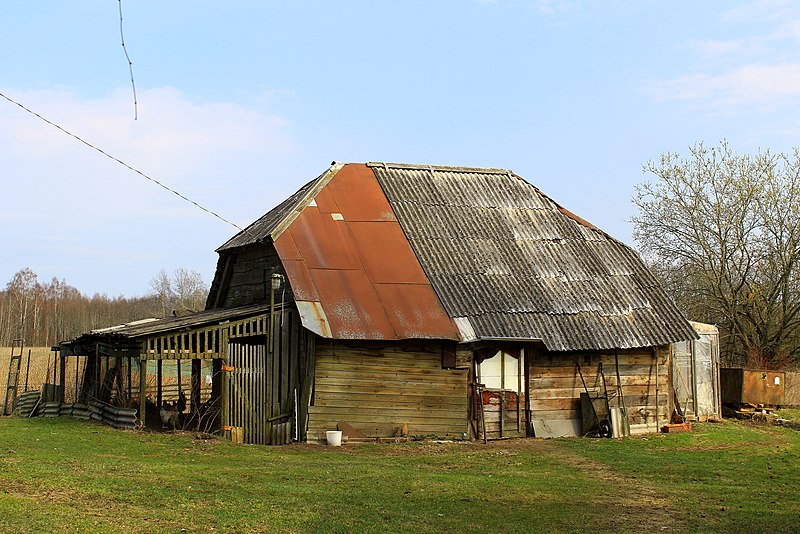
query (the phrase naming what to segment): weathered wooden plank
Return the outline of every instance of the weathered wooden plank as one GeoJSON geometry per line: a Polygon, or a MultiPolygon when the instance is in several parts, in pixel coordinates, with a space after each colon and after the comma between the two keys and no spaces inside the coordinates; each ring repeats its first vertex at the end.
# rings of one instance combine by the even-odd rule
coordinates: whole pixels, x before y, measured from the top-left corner
{"type": "MultiPolygon", "coordinates": [[[[466,403],[462,405],[424,406],[410,404],[402,405],[378,404],[372,405],[373,414],[368,416],[373,418],[399,414],[405,414],[410,417],[416,417],[432,419],[445,419],[449,417],[461,418],[465,417],[467,407],[466,403]]],[[[343,403],[336,404],[326,403],[323,403],[312,406],[311,413],[326,413],[330,414],[343,412],[350,413],[366,413],[356,407],[350,406],[343,403]]]]}
{"type": "MultiPolygon", "coordinates": [[[[563,356],[549,356],[543,355],[533,356],[528,359],[529,364],[539,367],[574,367],[578,362],[581,366],[582,370],[596,370],[600,362],[602,361],[605,372],[615,369],[615,357],[613,353],[604,353],[601,358],[596,355],[582,355],[577,357],[563,356]]],[[[654,365],[656,360],[653,357],[652,353],[649,349],[645,352],[626,354],[620,353],[619,358],[620,365],[625,364],[629,365],[633,364],[654,365]]],[[[667,354],[662,354],[659,358],[659,365],[665,365],[667,362],[667,354]]]]}
{"type": "MultiPolygon", "coordinates": [[[[572,388],[536,388],[531,390],[531,395],[536,398],[540,399],[579,398],[584,391],[583,387],[574,387],[572,388]]],[[[654,395],[655,389],[655,383],[647,385],[623,385],[623,394],[626,399],[636,397],[654,395]]],[[[604,388],[588,388],[591,393],[602,393],[604,388]]],[[[612,388],[609,384],[609,394],[618,392],[615,384],[612,388]]]]}
{"type": "Polygon", "coordinates": [[[377,344],[370,347],[362,345],[356,345],[340,342],[327,342],[319,345],[318,355],[322,357],[346,355],[353,357],[367,357],[387,359],[396,358],[406,360],[411,356],[412,358],[421,359],[427,356],[434,356],[438,359],[441,354],[441,344],[423,343],[409,343],[402,345],[397,344],[385,345],[381,345],[377,344]]]}
{"type": "Polygon", "coordinates": [[[421,396],[409,397],[400,401],[393,396],[386,395],[382,396],[364,395],[337,395],[338,398],[333,398],[334,396],[328,393],[321,393],[315,401],[315,406],[320,407],[331,407],[350,406],[354,404],[365,404],[380,408],[402,407],[407,406],[415,409],[424,408],[437,408],[454,409],[465,408],[467,404],[467,398],[435,397],[421,396]]]}
{"type": "Polygon", "coordinates": [[[325,370],[317,368],[317,379],[350,380],[385,382],[399,381],[412,383],[427,384],[432,388],[441,385],[451,384],[457,382],[463,382],[466,386],[466,380],[467,376],[465,371],[441,371],[437,373],[422,374],[417,371],[410,371],[407,373],[400,371],[393,372],[353,371],[325,370]]]}
{"type": "Polygon", "coordinates": [[[531,410],[581,410],[581,402],[580,398],[554,399],[549,399],[543,400],[532,398],[530,401],[531,410]]]}
{"type": "Polygon", "coordinates": [[[414,382],[406,383],[399,381],[388,382],[331,380],[317,381],[315,392],[323,393],[328,391],[342,393],[348,392],[367,393],[380,393],[400,396],[416,393],[433,397],[455,395],[466,396],[466,384],[454,384],[440,385],[435,388],[431,388],[427,385],[414,382]]]}
{"type": "Polygon", "coordinates": [[[347,367],[358,366],[375,366],[389,368],[415,368],[435,370],[442,370],[440,356],[435,354],[423,354],[413,358],[398,356],[371,356],[352,354],[348,352],[341,352],[333,356],[322,354],[317,355],[323,357],[325,365],[332,366],[343,366],[347,367]]]}
{"type": "Polygon", "coordinates": [[[533,420],[554,420],[577,419],[582,419],[582,412],[579,410],[531,410],[531,416],[533,420]]]}
{"type": "Polygon", "coordinates": [[[396,420],[404,422],[435,422],[440,421],[445,422],[466,421],[466,413],[461,414],[456,411],[422,411],[413,407],[401,407],[373,409],[371,413],[365,413],[357,407],[348,407],[314,406],[310,408],[310,413],[315,414],[335,415],[346,421],[374,421],[378,422],[385,419],[396,420]]]}
{"type": "MultiPolygon", "coordinates": [[[[404,421],[386,422],[358,422],[346,421],[361,432],[371,437],[391,437],[395,435],[397,430],[404,425],[406,425],[408,436],[423,435],[430,435],[458,437],[467,430],[466,422],[458,424],[448,425],[437,423],[429,424],[409,423],[404,421]]],[[[332,419],[326,420],[318,420],[309,426],[309,433],[317,433],[336,429],[338,424],[338,420],[332,419]]]]}

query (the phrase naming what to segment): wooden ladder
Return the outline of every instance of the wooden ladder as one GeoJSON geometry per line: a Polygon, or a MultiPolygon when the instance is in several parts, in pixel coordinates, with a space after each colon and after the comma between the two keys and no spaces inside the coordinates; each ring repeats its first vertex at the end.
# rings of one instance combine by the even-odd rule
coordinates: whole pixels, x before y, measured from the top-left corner
{"type": "Polygon", "coordinates": [[[6,393],[2,415],[10,415],[16,406],[20,369],[23,350],[24,340],[20,339],[15,339],[12,343],[8,372],[6,393]]]}

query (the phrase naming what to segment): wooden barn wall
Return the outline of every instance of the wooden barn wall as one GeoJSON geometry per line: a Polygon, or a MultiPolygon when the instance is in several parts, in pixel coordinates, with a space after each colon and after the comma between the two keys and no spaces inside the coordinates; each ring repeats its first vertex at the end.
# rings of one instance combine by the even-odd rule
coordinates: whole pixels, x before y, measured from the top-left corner
{"type": "MultiPolygon", "coordinates": [[[[270,275],[274,272],[285,274],[276,251],[270,243],[263,245],[243,250],[221,259],[218,269],[222,271],[217,273],[212,291],[215,301],[211,307],[219,308],[234,307],[269,302],[269,293],[270,275]]],[[[279,303],[282,295],[278,294],[277,298],[279,303]]],[[[284,296],[288,301],[288,292],[284,296]]]]}
{"type": "Polygon", "coordinates": [[[652,348],[618,350],[619,381],[617,375],[617,368],[614,351],[571,352],[555,352],[541,351],[528,354],[531,420],[547,421],[560,420],[578,420],[582,419],[580,394],[585,390],[578,369],[578,363],[589,391],[604,389],[599,371],[601,361],[609,394],[617,393],[617,383],[622,384],[622,395],[611,398],[610,407],[618,407],[623,397],[631,425],[654,424],[656,411],[656,385],[658,385],[658,417],[660,422],[665,422],[672,406],[669,373],[669,347],[660,347],[657,363],[652,348]]]}
{"type": "Polygon", "coordinates": [[[316,349],[315,387],[312,404],[309,408],[308,440],[325,440],[325,430],[335,430],[341,420],[368,437],[388,437],[400,435],[423,436],[460,437],[467,431],[467,369],[442,369],[442,345],[438,343],[404,345],[348,344],[319,340],[316,349]]]}

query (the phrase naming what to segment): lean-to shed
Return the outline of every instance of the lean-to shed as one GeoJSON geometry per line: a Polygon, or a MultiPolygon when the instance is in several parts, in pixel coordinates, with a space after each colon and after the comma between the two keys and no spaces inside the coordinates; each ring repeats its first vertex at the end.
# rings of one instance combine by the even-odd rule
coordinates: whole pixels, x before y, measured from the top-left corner
{"type": "MultiPolygon", "coordinates": [[[[293,421],[295,438],[322,439],[325,431],[341,427],[349,437],[383,437],[409,435],[485,437],[579,435],[592,428],[583,424],[581,393],[625,414],[633,430],[655,429],[672,411],[670,344],[697,336],[634,250],[565,209],[513,172],[497,169],[378,163],[335,164],[223,245],[206,307],[210,310],[273,303],[267,319],[274,330],[285,315],[275,313],[276,302],[298,318],[284,334],[303,350],[288,353],[288,360],[277,358],[267,335],[249,338],[252,357],[224,363],[273,393],[282,413],[264,416],[259,405],[250,406],[251,416],[267,423],[293,421]],[[299,372],[308,379],[271,384],[275,377],[299,372]]],[[[229,418],[226,427],[240,426],[229,418]]]]}

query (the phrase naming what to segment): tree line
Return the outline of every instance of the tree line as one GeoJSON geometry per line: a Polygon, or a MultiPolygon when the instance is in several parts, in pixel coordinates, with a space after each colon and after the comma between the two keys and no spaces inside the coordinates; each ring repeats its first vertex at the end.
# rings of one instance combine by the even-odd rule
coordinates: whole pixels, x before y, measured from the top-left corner
{"type": "Polygon", "coordinates": [[[688,318],[717,325],[721,330],[723,362],[729,365],[779,369],[800,364],[800,152],[797,148],[790,154],[761,151],[753,155],[739,154],[723,141],[719,146],[709,147],[699,144],[690,149],[688,158],[672,153],[663,154],[659,161],[646,163],[644,170],[652,179],[638,186],[633,202],[639,213],[633,218],[634,236],[646,260],[688,318]]]}
{"type": "Polygon", "coordinates": [[[24,268],[14,274],[0,294],[0,346],[10,346],[14,340],[23,339],[25,347],[38,346],[51,346],[61,341],[68,340],[88,331],[150,317],[165,317],[176,311],[199,311],[204,309],[208,289],[200,274],[192,270],[178,269],[170,275],[163,269],[150,281],[151,290],[147,295],[136,297],[110,297],[104,294],[85,295],[78,289],[55,277],[45,282],[40,281],[37,274],[29,268],[24,268]]]}

